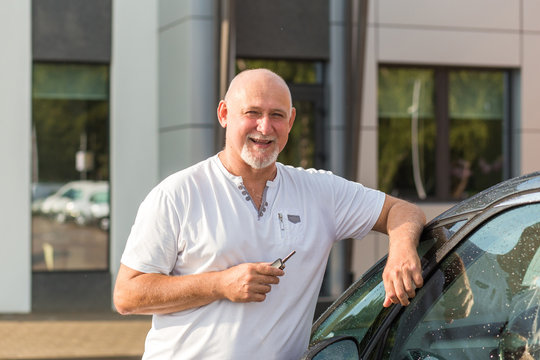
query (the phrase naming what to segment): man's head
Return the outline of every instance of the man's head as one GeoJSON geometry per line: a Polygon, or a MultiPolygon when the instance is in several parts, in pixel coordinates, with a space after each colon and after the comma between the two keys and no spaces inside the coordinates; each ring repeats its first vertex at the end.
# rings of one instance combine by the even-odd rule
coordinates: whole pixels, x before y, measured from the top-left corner
{"type": "Polygon", "coordinates": [[[225,151],[230,159],[237,161],[241,160],[253,168],[260,169],[273,165],[286,143],[295,118],[295,110],[292,106],[291,94],[287,85],[283,79],[276,74],[266,69],[244,70],[233,79],[226,94],[225,99],[220,102],[217,112],[220,123],[226,130],[226,142],[225,151]]]}

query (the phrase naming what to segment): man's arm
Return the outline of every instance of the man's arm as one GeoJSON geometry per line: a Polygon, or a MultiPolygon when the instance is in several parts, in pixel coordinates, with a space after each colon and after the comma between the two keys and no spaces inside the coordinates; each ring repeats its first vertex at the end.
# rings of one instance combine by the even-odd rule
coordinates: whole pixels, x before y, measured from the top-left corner
{"type": "Polygon", "coordinates": [[[425,214],[418,206],[396,198],[386,195],[383,208],[373,230],[389,235],[389,250],[388,259],[383,274],[383,280],[386,293],[386,297],[383,306],[387,307],[394,303],[399,303],[405,306],[409,304],[409,299],[415,297],[415,289],[423,285],[420,260],[416,248],[422,231],[426,221],[425,214]]]}
{"type": "Polygon", "coordinates": [[[235,266],[226,270],[192,275],[173,276],[151,273],[143,273],[130,268],[122,264],[119,270],[114,291],[114,303],[118,312],[122,314],[162,314],[176,312],[202,306],[218,300],[225,299],[235,302],[261,302],[265,300],[267,294],[271,289],[271,284],[279,283],[279,277],[284,274],[283,270],[272,267],[267,263],[248,263],[235,266]]]}

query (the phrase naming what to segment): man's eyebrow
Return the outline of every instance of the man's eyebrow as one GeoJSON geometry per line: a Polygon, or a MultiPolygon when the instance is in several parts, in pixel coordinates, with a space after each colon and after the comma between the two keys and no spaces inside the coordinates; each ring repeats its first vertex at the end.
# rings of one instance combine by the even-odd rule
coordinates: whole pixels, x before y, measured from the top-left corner
{"type": "MultiPolygon", "coordinates": [[[[247,106],[243,108],[242,109],[243,112],[250,111],[254,111],[263,112],[263,108],[262,108],[258,106],[247,106]]],[[[287,114],[287,111],[283,109],[279,108],[274,108],[269,110],[270,113],[274,113],[278,112],[284,114],[284,115],[287,114]]]]}

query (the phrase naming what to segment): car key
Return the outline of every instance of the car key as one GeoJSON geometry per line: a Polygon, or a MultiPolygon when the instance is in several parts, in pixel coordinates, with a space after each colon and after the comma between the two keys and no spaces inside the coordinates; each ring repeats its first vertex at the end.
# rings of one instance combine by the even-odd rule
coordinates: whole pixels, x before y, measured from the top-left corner
{"type": "Polygon", "coordinates": [[[294,250],[282,260],[283,259],[279,258],[272,263],[271,266],[283,270],[285,267],[285,263],[290,257],[296,253],[296,251],[294,250]]]}

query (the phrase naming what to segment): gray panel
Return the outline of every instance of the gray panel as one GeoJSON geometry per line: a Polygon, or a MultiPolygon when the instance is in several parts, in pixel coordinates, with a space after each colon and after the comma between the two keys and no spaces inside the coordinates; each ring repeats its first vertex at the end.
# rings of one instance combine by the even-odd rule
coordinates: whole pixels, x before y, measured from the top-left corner
{"type": "Polygon", "coordinates": [[[329,9],[328,0],[236,0],[235,10],[236,22],[236,37],[237,57],[245,57],[291,59],[317,59],[324,60],[329,58],[329,9]]]}
{"type": "Polygon", "coordinates": [[[110,310],[112,302],[111,295],[111,275],[107,272],[99,272],[34,272],[32,275],[32,310],[35,312],[53,312],[57,311],[68,312],[91,311],[101,311],[110,310]]]}
{"type": "Polygon", "coordinates": [[[109,63],[111,55],[111,0],[32,0],[32,43],[33,59],[39,61],[93,62],[109,63]]]}

